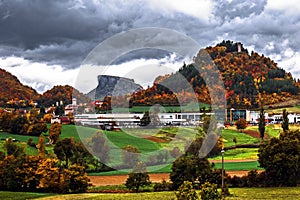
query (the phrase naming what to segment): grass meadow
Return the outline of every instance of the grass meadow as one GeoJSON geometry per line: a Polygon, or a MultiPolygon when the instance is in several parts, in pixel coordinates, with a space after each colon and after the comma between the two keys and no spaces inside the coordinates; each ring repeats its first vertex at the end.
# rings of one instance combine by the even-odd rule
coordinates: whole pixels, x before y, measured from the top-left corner
{"type": "MultiPolygon", "coordinates": [[[[112,200],[116,199],[121,200],[150,200],[157,199],[172,200],[176,199],[174,192],[155,192],[133,193],[112,194],[104,193],[94,193],[72,194],[62,195],[39,193],[34,193],[12,192],[5,192],[1,191],[0,194],[0,199],[20,200],[29,199],[52,200],[79,200],[83,199],[87,200],[91,199],[112,200]]],[[[225,199],[232,200],[257,200],[261,199],[268,200],[280,199],[289,200],[294,200],[299,199],[300,195],[300,187],[291,187],[289,188],[284,187],[280,188],[229,188],[231,195],[225,199]]]]}
{"type": "MultiPolygon", "coordinates": [[[[110,153],[111,162],[109,164],[114,166],[122,164],[120,149],[121,148],[127,145],[131,145],[135,146],[143,153],[141,158],[143,162],[147,162],[148,154],[154,153],[154,154],[163,149],[172,150],[174,146],[179,146],[183,149],[187,138],[193,138],[196,134],[196,130],[192,128],[181,128],[163,128],[159,130],[147,129],[125,129],[119,132],[113,131],[105,131],[103,132],[109,140],[112,146],[110,153]]],[[[246,170],[259,169],[257,161],[257,148],[236,148],[236,149],[225,150],[225,166],[226,170],[246,170]]],[[[78,141],[83,140],[84,141],[91,137],[99,131],[98,129],[80,126],[70,125],[63,125],[60,137],[61,139],[71,137],[78,141]]],[[[224,129],[222,135],[225,147],[230,147],[235,145],[232,138],[236,138],[238,144],[253,144],[259,142],[259,139],[238,131],[233,127],[229,127],[228,129],[224,129]]],[[[5,139],[11,137],[20,141],[19,144],[25,146],[27,155],[36,155],[38,150],[26,144],[30,137],[36,145],[38,141],[38,137],[32,136],[17,135],[4,132],[0,132],[0,151],[3,151],[3,144],[5,139]]],[[[155,173],[166,173],[171,171],[171,164],[165,165],[148,166],[148,171],[155,173]]],[[[279,135],[279,130],[273,125],[267,127],[266,131],[274,137],[279,135]]],[[[211,162],[215,162],[217,168],[221,168],[219,163],[221,160],[221,156],[210,158],[211,162]]],[[[114,175],[118,174],[126,173],[132,169],[127,169],[129,170],[108,172],[102,174],[106,175],[110,173],[114,175]]],[[[46,150],[51,154],[53,153],[53,146],[46,146],[46,150]]],[[[257,127],[253,126],[249,126],[247,129],[257,130],[257,127]]],[[[169,156],[169,163],[172,163],[173,158],[169,156]]],[[[47,143],[48,132],[45,135],[47,143]]],[[[95,175],[103,175],[100,173],[96,173],[95,175]]]]}

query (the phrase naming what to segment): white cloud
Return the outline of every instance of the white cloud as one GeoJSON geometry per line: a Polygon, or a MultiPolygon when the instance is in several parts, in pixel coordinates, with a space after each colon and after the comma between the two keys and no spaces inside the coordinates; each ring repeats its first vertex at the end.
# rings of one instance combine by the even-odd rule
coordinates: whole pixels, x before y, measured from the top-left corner
{"type": "Polygon", "coordinates": [[[55,85],[67,85],[65,84],[73,85],[76,78],[77,72],[78,74],[78,69],[64,70],[62,66],[58,65],[48,65],[43,63],[33,62],[20,57],[16,57],[12,56],[13,57],[0,58],[0,66],[7,71],[18,77],[23,84],[28,85],[32,87],[41,93],[46,90],[50,89],[55,85]]]}
{"type": "Polygon", "coordinates": [[[299,15],[300,7],[299,0],[291,0],[287,1],[279,0],[268,0],[266,7],[267,11],[268,9],[271,10],[283,11],[288,15],[299,15]]]}
{"type": "Polygon", "coordinates": [[[210,0],[160,0],[150,0],[150,5],[155,9],[159,9],[170,14],[175,11],[176,12],[182,13],[189,16],[192,16],[204,21],[208,21],[211,16],[213,8],[213,2],[210,0]]]}
{"type": "Polygon", "coordinates": [[[290,54],[292,53],[289,51],[288,55],[290,55],[290,56],[283,59],[281,60],[283,61],[278,62],[278,66],[284,69],[288,72],[290,72],[292,73],[294,78],[300,78],[300,53],[298,52],[290,54]]]}

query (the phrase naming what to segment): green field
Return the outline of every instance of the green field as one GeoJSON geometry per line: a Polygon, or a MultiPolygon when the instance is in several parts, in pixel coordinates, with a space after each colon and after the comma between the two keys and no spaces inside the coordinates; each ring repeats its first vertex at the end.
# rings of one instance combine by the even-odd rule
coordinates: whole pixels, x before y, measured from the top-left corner
{"type": "MultiPolygon", "coordinates": [[[[25,151],[26,155],[37,155],[38,152],[37,149],[27,145],[28,138],[24,138],[24,143],[23,140],[19,140],[21,139],[19,137],[15,137],[15,136],[8,133],[4,133],[4,135],[9,134],[9,137],[16,139],[20,141],[22,142],[19,142],[18,145],[24,147],[25,147],[25,151]]],[[[3,146],[3,145],[5,142],[5,140],[1,140],[0,143],[0,151],[4,151],[3,146]]],[[[2,134],[2,132],[1,134],[0,132],[1,138],[5,139],[2,134]]]]}
{"type": "MultiPolygon", "coordinates": [[[[226,160],[225,159],[224,167],[226,171],[231,171],[246,170],[250,171],[251,170],[261,170],[263,169],[259,167],[259,165],[258,161],[236,162],[226,162],[226,160]]],[[[168,165],[160,165],[147,167],[147,171],[150,173],[169,173],[172,171],[171,168],[171,164],[166,164],[168,165]]],[[[128,170],[116,171],[103,172],[93,173],[89,173],[90,176],[106,176],[127,174],[133,170],[131,169],[126,169],[128,170]]],[[[222,167],[221,162],[216,162],[218,163],[214,163],[216,169],[221,169],[222,167]]]]}
{"type": "MultiPolygon", "coordinates": [[[[157,155],[160,150],[171,150],[176,146],[181,147],[182,151],[188,138],[193,138],[197,132],[194,128],[187,128],[181,127],[179,128],[163,128],[159,130],[149,129],[125,129],[121,131],[101,131],[105,134],[109,141],[111,146],[110,155],[110,166],[116,166],[122,164],[122,157],[120,149],[125,146],[130,145],[136,146],[142,154],[141,159],[143,162],[147,162],[151,155],[157,155]],[[161,140],[160,142],[156,142],[149,139],[144,139],[148,137],[161,140]]],[[[86,139],[90,138],[100,130],[93,128],[71,125],[62,125],[62,132],[60,136],[60,139],[72,137],[77,141],[81,140],[85,141],[86,139]]],[[[237,140],[237,144],[250,144],[257,143],[259,140],[246,134],[237,131],[233,129],[224,129],[222,135],[225,147],[230,147],[236,145],[233,141],[234,136],[237,140]]],[[[26,144],[30,137],[36,145],[38,141],[38,137],[32,136],[17,135],[4,132],[0,132],[0,151],[3,150],[3,143],[6,138],[11,137],[20,141],[19,145],[26,146],[26,151],[27,155],[36,155],[37,151],[36,149],[27,145],[26,144]]],[[[257,148],[246,149],[238,148],[238,149],[225,150],[225,160],[243,160],[248,159],[257,160],[257,148]]],[[[148,172],[171,172],[170,165],[165,166],[161,166],[149,166],[148,172]]],[[[239,165],[241,168],[249,170],[258,168],[254,164],[245,166],[241,162],[238,166],[239,164],[228,165],[227,170],[238,170],[239,165]]],[[[53,145],[51,146],[46,146],[46,149],[49,154],[53,154],[53,145]]],[[[169,154],[168,163],[172,163],[174,160],[169,154]]],[[[221,156],[217,156],[210,160],[221,160],[221,156]]],[[[47,142],[48,133],[45,134],[46,142],[47,142]]],[[[272,130],[270,127],[266,130],[272,130]]],[[[115,174],[119,172],[111,172],[115,174]]],[[[129,169],[124,171],[130,171],[129,169]]]]}
{"type": "Polygon", "coordinates": [[[222,135],[225,148],[226,147],[235,146],[235,143],[233,141],[234,136],[237,140],[237,144],[251,144],[259,142],[259,139],[257,138],[255,138],[241,132],[239,132],[236,130],[229,129],[225,129],[222,131],[222,135]]]}
{"type": "MultiPolygon", "coordinates": [[[[135,193],[115,194],[95,193],[73,194],[63,195],[59,195],[39,193],[33,193],[11,192],[0,192],[0,198],[4,200],[8,199],[13,200],[35,199],[50,200],[71,200],[92,199],[111,200],[115,199],[122,200],[150,200],[157,199],[172,200],[176,199],[174,192],[155,192],[135,193]]],[[[299,199],[300,195],[300,187],[291,187],[287,188],[282,188],[229,188],[231,195],[225,199],[232,200],[256,200],[260,199],[269,200],[277,199],[294,200],[299,199]]]]}
{"type": "MultiPolygon", "coordinates": [[[[234,149],[226,150],[224,153],[225,161],[226,159],[229,160],[248,160],[246,159],[256,160],[257,158],[258,148],[236,148],[238,149],[234,149]]],[[[221,160],[221,155],[214,157],[208,160],[221,160]]]]}
{"type": "MultiPolygon", "coordinates": [[[[256,161],[250,161],[248,162],[225,162],[224,165],[224,169],[227,171],[231,171],[248,170],[260,170],[264,169],[259,167],[259,163],[256,161]]],[[[222,167],[221,163],[215,163],[215,167],[218,169],[221,169],[222,167]]]]}
{"type": "MultiPolygon", "coordinates": [[[[45,197],[52,196],[56,195],[55,194],[47,193],[42,193],[24,192],[16,192],[4,191],[0,191],[0,199],[3,200],[18,200],[33,199],[45,197]]],[[[56,198],[59,196],[54,197],[56,198]]]]}
{"type": "Polygon", "coordinates": [[[288,111],[286,112],[293,113],[300,113],[300,105],[295,105],[297,106],[283,108],[269,109],[266,110],[266,112],[270,113],[268,114],[273,113],[277,113],[281,114],[283,113],[283,109],[285,109],[288,111]]]}
{"type": "Polygon", "coordinates": [[[146,153],[158,150],[161,146],[159,143],[153,142],[149,140],[145,139],[121,132],[109,131],[105,131],[104,133],[110,142],[117,146],[117,147],[121,148],[128,145],[132,145],[136,147],[140,150],[141,153],[146,153]]]}

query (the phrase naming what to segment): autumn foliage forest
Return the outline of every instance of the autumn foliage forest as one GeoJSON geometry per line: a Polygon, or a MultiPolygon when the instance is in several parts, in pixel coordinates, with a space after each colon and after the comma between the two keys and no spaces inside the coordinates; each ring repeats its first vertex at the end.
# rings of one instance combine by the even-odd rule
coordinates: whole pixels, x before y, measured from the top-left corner
{"type": "MultiPolygon", "coordinates": [[[[227,107],[242,108],[258,108],[260,99],[263,98],[264,104],[267,105],[282,102],[298,94],[300,84],[299,80],[294,80],[291,74],[278,67],[276,63],[269,58],[252,51],[249,55],[248,50],[242,47],[239,53],[237,44],[230,41],[224,41],[213,47],[207,47],[206,49],[220,73],[222,79],[226,90],[227,107]]],[[[194,63],[188,65],[184,64],[180,70],[174,74],[170,74],[158,77],[153,86],[134,94],[131,99],[132,105],[152,105],[155,103],[159,103],[163,105],[179,105],[178,97],[181,100],[181,105],[191,101],[192,93],[188,92],[179,84],[177,79],[179,72],[189,82],[193,89],[199,102],[210,103],[210,96],[209,91],[202,76],[196,68],[194,63]],[[174,92],[163,86],[167,81],[172,87],[177,89],[174,92]]],[[[206,66],[208,70],[213,69],[209,64],[206,66]]]]}
{"type": "MultiPolygon", "coordinates": [[[[218,75],[219,74],[226,92],[227,106],[237,108],[255,108],[259,107],[259,101],[262,99],[265,105],[269,105],[278,103],[295,98],[299,91],[300,81],[293,79],[292,75],[284,70],[278,67],[276,63],[269,58],[252,51],[251,53],[241,45],[241,49],[238,53],[238,44],[231,41],[223,41],[213,47],[207,47],[205,50],[210,56],[213,62],[208,62],[201,67],[218,75]]],[[[128,106],[144,106],[156,104],[160,104],[166,106],[175,106],[187,104],[195,99],[200,102],[210,104],[211,102],[211,96],[208,88],[203,78],[207,75],[205,71],[199,72],[195,63],[188,64],[184,64],[176,73],[163,75],[157,77],[152,86],[130,95],[123,96],[105,99],[105,110],[110,109],[109,102],[113,100],[115,106],[121,107],[128,106]],[[186,85],[179,81],[184,78],[192,89],[187,89],[186,85]]],[[[33,106],[33,102],[37,102],[41,106],[47,107],[62,101],[64,105],[71,103],[72,95],[76,95],[78,102],[88,102],[90,99],[71,86],[56,86],[42,94],[38,94],[35,90],[27,86],[22,85],[17,78],[4,70],[0,68],[0,83],[2,87],[0,89],[0,106],[15,107],[22,107],[33,106]]]]}
{"type": "Polygon", "coordinates": [[[60,102],[62,101],[64,105],[70,104],[72,100],[72,95],[76,96],[79,102],[89,102],[90,100],[89,98],[71,86],[67,85],[63,86],[59,85],[60,86],[54,86],[52,89],[48,90],[42,94],[38,94],[34,89],[28,86],[24,86],[15,76],[4,70],[0,68],[0,106],[5,107],[21,108],[30,107],[34,107],[34,102],[38,103],[42,107],[48,107],[56,104],[56,102],[60,102]]]}

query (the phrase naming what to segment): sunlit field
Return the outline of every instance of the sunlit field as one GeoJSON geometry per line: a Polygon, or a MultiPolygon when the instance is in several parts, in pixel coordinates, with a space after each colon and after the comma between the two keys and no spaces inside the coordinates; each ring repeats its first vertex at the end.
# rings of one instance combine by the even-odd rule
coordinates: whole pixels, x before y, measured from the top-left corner
{"type": "MultiPolygon", "coordinates": [[[[171,200],[176,199],[174,192],[156,192],[136,193],[114,194],[93,193],[75,194],[61,195],[38,193],[32,193],[10,192],[0,192],[0,198],[3,199],[19,200],[28,199],[58,200],[68,200],[79,199],[77,200],[86,199],[93,199],[110,200],[114,199],[123,200],[149,200],[158,199],[171,200]]],[[[231,195],[225,199],[232,200],[252,200],[261,199],[270,200],[277,199],[294,200],[299,199],[300,195],[300,187],[292,187],[288,188],[229,188],[231,195]]]]}

